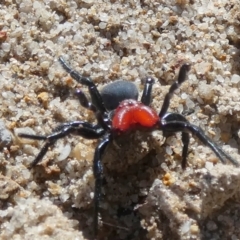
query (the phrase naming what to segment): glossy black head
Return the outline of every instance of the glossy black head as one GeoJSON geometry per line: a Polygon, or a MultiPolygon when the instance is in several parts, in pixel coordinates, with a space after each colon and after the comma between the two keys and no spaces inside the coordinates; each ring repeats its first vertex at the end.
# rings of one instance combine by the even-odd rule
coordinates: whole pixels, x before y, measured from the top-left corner
{"type": "Polygon", "coordinates": [[[108,111],[111,111],[117,108],[120,102],[127,99],[133,99],[137,100],[138,98],[138,91],[136,86],[132,82],[121,80],[117,81],[116,81],[109,84],[104,87],[103,88],[100,93],[101,95],[105,106],[108,111]]]}

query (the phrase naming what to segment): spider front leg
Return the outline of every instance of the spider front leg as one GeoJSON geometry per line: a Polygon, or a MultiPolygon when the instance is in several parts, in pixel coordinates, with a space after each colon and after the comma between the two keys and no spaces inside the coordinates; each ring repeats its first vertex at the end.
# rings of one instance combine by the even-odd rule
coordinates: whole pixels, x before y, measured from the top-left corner
{"type": "MultiPolygon", "coordinates": [[[[189,134],[188,132],[183,132],[182,130],[182,141],[183,145],[182,154],[182,164],[181,162],[182,169],[186,169],[188,151],[189,139],[190,139],[189,134]]],[[[188,123],[188,121],[183,115],[176,113],[166,113],[164,117],[161,120],[162,123],[169,122],[177,121],[184,122],[188,123]]],[[[164,136],[174,135],[172,134],[175,133],[177,129],[172,129],[165,127],[167,128],[162,129],[163,131],[164,136]]]]}
{"type": "Polygon", "coordinates": [[[165,121],[161,121],[161,128],[163,131],[175,133],[173,132],[184,132],[189,133],[189,132],[196,136],[202,143],[209,147],[224,164],[227,162],[227,159],[233,164],[236,166],[239,166],[239,163],[229,155],[226,153],[215,143],[207,136],[205,135],[203,130],[201,128],[186,121],[181,121],[175,120],[177,121],[168,121],[170,122],[165,121]]]}
{"type": "Polygon", "coordinates": [[[160,119],[164,117],[164,116],[167,112],[170,102],[171,99],[175,90],[177,90],[180,86],[186,79],[187,73],[190,69],[190,64],[183,64],[180,69],[177,81],[174,82],[171,86],[168,93],[166,94],[161,110],[159,114],[160,119]]]}
{"type": "Polygon", "coordinates": [[[144,90],[141,98],[141,102],[146,105],[149,106],[151,102],[151,99],[152,87],[154,83],[154,79],[150,77],[148,77],[145,79],[144,90]]]}
{"type": "Polygon", "coordinates": [[[18,134],[19,137],[37,140],[42,140],[46,141],[46,142],[35,159],[28,168],[32,168],[38,164],[43,158],[48,150],[49,147],[53,146],[58,139],[63,138],[68,135],[71,134],[78,135],[88,139],[97,139],[101,137],[105,134],[105,130],[98,125],[94,125],[86,122],[80,121],[76,121],[72,122],[66,123],[60,125],[55,129],[53,133],[47,136],[36,135],[26,134],[22,133],[18,134]]]}
{"type": "Polygon", "coordinates": [[[97,109],[99,111],[102,113],[106,112],[106,108],[105,107],[101,96],[96,86],[92,80],[91,78],[82,76],[80,73],[72,69],[60,55],[59,60],[59,61],[64,69],[69,73],[71,77],[77,81],[79,83],[88,87],[90,95],[91,95],[92,102],[93,104],[97,109]]]}

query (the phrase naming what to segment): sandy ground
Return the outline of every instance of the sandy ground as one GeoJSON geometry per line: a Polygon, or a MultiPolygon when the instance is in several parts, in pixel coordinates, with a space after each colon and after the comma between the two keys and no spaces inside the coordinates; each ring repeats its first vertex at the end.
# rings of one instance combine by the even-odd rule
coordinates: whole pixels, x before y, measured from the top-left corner
{"type": "MultiPolygon", "coordinates": [[[[32,170],[27,169],[43,145],[42,141],[30,140],[18,138],[18,133],[30,133],[43,135],[49,135],[55,127],[64,122],[78,120],[94,122],[95,117],[93,113],[81,107],[75,95],[75,89],[80,88],[87,93],[87,88],[75,82],[62,68],[57,57],[62,56],[75,69],[84,75],[90,76],[99,88],[110,82],[120,79],[124,79],[135,83],[141,96],[143,88],[142,79],[147,76],[151,76],[155,79],[152,106],[156,111],[160,110],[165,95],[178,74],[179,68],[183,63],[191,63],[191,69],[187,79],[173,97],[169,111],[184,114],[190,122],[201,127],[209,137],[240,163],[239,149],[240,95],[239,89],[240,83],[240,7],[239,0],[211,0],[193,1],[189,0],[145,1],[85,0],[81,1],[33,0],[3,0],[0,4],[0,116],[0,239],[93,239],[93,213],[94,179],[92,171],[92,158],[98,140],[87,140],[73,135],[60,140],[48,152],[41,163],[32,170]]],[[[166,139],[158,131],[148,133],[136,132],[109,145],[103,159],[104,171],[103,195],[99,217],[100,222],[98,239],[144,239],[208,239],[240,239],[240,169],[230,163],[224,165],[207,146],[203,146],[193,135],[190,140],[188,166],[184,172],[181,168],[181,154],[182,148],[181,135],[177,134],[166,139]]]]}

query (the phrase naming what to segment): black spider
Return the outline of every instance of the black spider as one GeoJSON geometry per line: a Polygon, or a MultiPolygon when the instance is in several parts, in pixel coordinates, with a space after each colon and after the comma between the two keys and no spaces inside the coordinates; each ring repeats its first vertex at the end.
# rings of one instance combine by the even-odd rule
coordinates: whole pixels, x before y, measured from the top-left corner
{"type": "Polygon", "coordinates": [[[224,164],[228,158],[234,165],[238,166],[238,162],[228,155],[209,138],[204,133],[202,129],[188,122],[184,116],[180,114],[167,112],[173,93],[186,79],[186,75],[190,68],[190,64],[183,64],[180,69],[177,81],[173,83],[165,97],[161,110],[159,114],[149,107],[151,100],[151,93],[154,80],[150,77],[146,79],[143,94],[140,101],[137,101],[138,97],[138,91],[136,87],[133,83],[126,81],[116,81],[105,86],[100,93],[91,78],[85,77],[73,69],[60,56],[59,61],[63,67],[70,75],[74,79],[79,83],[88,87],[91,98],[91,103],[82,91],[78,90],[77,95],[81,105],[95,113],[97,120],[97,124],[93,124],[85,121],[76,121],[64,123],[57,127],[52,134],[46,136],[25,134],[23,133],[19,134],[19,137],[45,141],[44,145],[30,167],[31,168],[40,162],[50,147],[59,139],[71,134],[76,134],[88,139],[101,139],[95,150],[93,162],[93,169],[95,180],[94,211],[94,220],[93,225],[94,235],[97,236],[98,228],[98,223],[99,203],[101,195],[101,188],[103,175],[102,156],[107,146],[111,140],[119,135],[124,134],[137,129],[140,130],[152,131],[157,129],[162,131],[167,135],[177,132],[182,132],[183,151],[182,152],[182,168],[186,168],[189,139],[189,133],[193,134],[204,144],[211,148],[212,150],[224,164]]]}

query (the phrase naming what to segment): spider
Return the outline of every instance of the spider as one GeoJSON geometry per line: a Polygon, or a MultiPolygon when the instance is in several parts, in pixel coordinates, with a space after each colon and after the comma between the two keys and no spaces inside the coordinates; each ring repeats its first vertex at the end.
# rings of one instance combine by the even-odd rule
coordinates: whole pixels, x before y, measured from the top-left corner
{"type": "Polygon", "coordinates": [[[45,136],[20,133],[18,137],[45,141],[45,143],[33,162],[31,163],[30,168],[34,167],[41,161],[48,150],[57,140],[71,134],[78,135],[88,139],[101,139],[95,150],[93,162],[93,171],[95,179],[94,205],[93,228],[94,236],[98,235],[98,222],[99,206],[101,195],[101,190],[103,175],[103,166],[101,160],[105,150],[110,141],[122,134],[126,134],[132,131],[139,130],[147,131],[160,130],[167,136],[177,132],[181,132],[183,145],[181,168],[186,169],[189,140],[189,133],[195,135],[200,141],[211,149],[224,164],[228,160],[238,167],[238,162],[226,153],[215,143],[207,136],[205,135],[203,130],[199,127],[190,123],[184,116],[178,113],[171,113],[167,112],[173,93],[186,79],[187,74],[190,69],[190,64],[183,64],[180,68],[178,78],[171,86],[164,99],[162,107],[159,113],[158,113],[150,107],[152,87],[154,83],[154,78],[147,77],[145,83],[141,101],[138,101],[138,91],[136,87],[133,83],[127,81],[121,80],[113,82],[107,85],[99,92],[91,78],[83,76],[68,65],[61,56],[59,61],[68,74],[80,84],[87,86],[91,97],[91,101],[88,100],[86,96],[81,90],[77,90],[76,93],[80,103],[83,107],[94,112],[97,120],[96,124],[91,123],[84,121],[75,121],[64,123],[55,128],[52,134],[45,136]]]}

